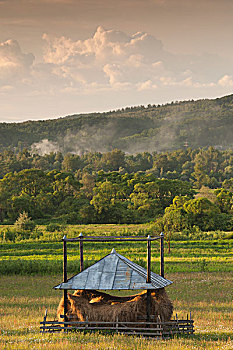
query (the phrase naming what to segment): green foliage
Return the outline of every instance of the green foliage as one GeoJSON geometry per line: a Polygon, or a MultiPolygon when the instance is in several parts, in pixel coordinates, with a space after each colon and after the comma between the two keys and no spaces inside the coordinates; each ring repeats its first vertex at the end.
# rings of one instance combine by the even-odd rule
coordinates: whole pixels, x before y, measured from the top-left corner
{"type": "Polygon", "coordinates": [[[19,242],[27,240],[38,240],[43,236],[43,232],[38,229],[39,228],[34,228],[33,231],[29,230],[27,230],[17,227],[17,228],[13,226],[14,227],[7,227],[1,231],[0,232],[0,241],[3,242],[19,242]]]}
{"type": "MultiPolygon", "coordinates": [[[[221,207],[204,197],[200,197],[195,199],[189,199],[187,196],[179,197],[178,196],[173,199],[173,203],[165,209],[164,215],[156,220],[155,226],[156,232],[159,229],[166,232],[169,235],[174,234],[174,232],[179,232],[184,231],[191,232],[195,232],[196,229],[201,231],[220,230],[230,231],[233,230],[233,216],[225,213],[221,211],[221,207]]],[[[222,194],[222,191],[219,192],[222,194]]]]}
{"type": "Polygon", "coordinates": [[[160,179],[156,178],[153,174],[146,174],[141,172],[129,174],[128,173],[110,172],[106,173],[102,171],[95,176],[84,173],[80,181],[72,173],[68,173],[55,170],[47,173],[37,169],[28,169],[18,172],[6,174],[0,182],[0,198],[1,208],[0,212],[5,219],[14,221],[22,212],[27,210],[29,216],[36,220],[44,218],[46,220],[50,219],[55,220],[60,223],[70,224],[85,223],[121,223],[146,222],[155,218],[158,214],[162,213],[166,206],[170,205],[174,197],[178,195],[186,195],[192,198],[194,191],[190,183],[178,180],[160,179]]]}
{"type": "Polygon", "coordinates": [[[216,219],[220,213],[220,209],[206,198],[200,198],[196,199],[190,200],[184,203],[184,209],[188,215],[191,225],[196,225],[202,229],[203,230],[212,230],[216,229],[216,219]]]}
{"type": "MultiPolygon", "coordinates": [[[[63,173],[65,177],[61,178],[72,185],[82,187],[82,192],[91,199],[93,189],[95,186],[95,176],[103,171],[113,174],[123,175],[127,176],[132,173],[143,172],[149,175],[153,174],[154,178],[169,179],[187,181],[195,184],[196,187],[200,188],[204,186],[210,188],[217,188],[221,187],[232,191],[233,161],[232,150],[222,151],[210,147],[193,150],[190,148],[160,153],[153,152],[152,154],[145,152],[134,155],[130,155],[116,149],[110,152],[104,153],[85,153],[80,156],[71,154],[65,154],[63,159],[59,153],[52,153],[49,155],[33,155],[26,151],[27,163],[23,160],[19,159],[19,154],[7,151],[0,153],[0,178],[9,173],[9,180],[12,174],[16,171],[21,174],[18,182],[23,185],[25,190],[15,196],[16,208],[21,205],[26,207],[29,213],[33,204],[30,200],[30,197],[39,195],[37,185],[29,179],[37,178],[39,187],[45,186],[48,179],[41,170],[50,174],[50,180],[55,179],[61,180],[59,173],[63,173]],[[14,167],[16,160],[20,165],[19,170],[14,167]],[[79,160],[75,166],[66,162],[76,162],[76,157],[79,160]]],[[[37,216],[44,207],[48,205],[53,199],[48,192],[46,200],[38,201],[38,205],[37,216]]],[[[108,180],[114,183],[113,179],[115,175],[108,177],[108,180]]],[[[0,220],[4,219],[0,209],[0,220]]],[[[44,192],[41,197],[44,198],[44,192]]]]}
{"type": "Polygon", "coordinates": [[[51,232],[60,231],[61,229],[61,225],[60,225],[56,223],[51,223],[46,226],[46,231],[51,232]]]}
{"type": "Polygon", "coordinates": [[[6,169],[5,165],[20,159],[29,169],[6,173],[0,181],[0,222],[14,222],[20,214],[24,211],[37,222],[49,221],[67,224],[110,223],[139,223],[154,220],[160,216],[165,215],[162,225],[165,231],[190,229],[195,224],[202,230],[210,230],[215,229],[232,230],[232,206],[231,171],[233,163],[232,151],[219,151],[210,147],[206,149],[182,149],[158,154],[145,152],[137,155],[127,155],[122,151],[115,149],[104,154],[98,153],[85,153],[79,156],[71,154],[63,156],[59,153],[42,156],[36,155],[32,156],[26,149],[18,155],[8,151],[0,156],[0,169],[6,169]],[[185,206],[178,207],[174,206],[166,210],[176,196],[180,197],[188,196],[191,202],[185,206]],[[38,165],[37,160],[46,165],[44,170],[32,168],[33,165],[38,165]],[[192,202],[195,191],[193,184],[201,188],[200,192],[192,202]],[[221,182],[225,187],[214,192],[209,187],[220,187],[221,182]],[[59,166],[54,167],[55,162],[60,162],[59,166]],[[132,172],[136,169],[144,171],[132,172]],[[57,170],[62,168],[67,171],[57,170]]]}
{"type": "Polygon", "coordinates": [[[10,241],[14,242],[17,236],[17,234],[15,230],[11,229],[8,226],[6,229],[1,231],[0,238],[1,236],[1,241],[4,242],[10,241]]]}
{"type": "Polygon", "coordinates": [[[223,189],[216,190],[215,192],[217,196],[216,199],[216,203],[219,207],[222,212],[225,213],[232,214],[233,212],[233,192],[222,188],[223,189]]]}

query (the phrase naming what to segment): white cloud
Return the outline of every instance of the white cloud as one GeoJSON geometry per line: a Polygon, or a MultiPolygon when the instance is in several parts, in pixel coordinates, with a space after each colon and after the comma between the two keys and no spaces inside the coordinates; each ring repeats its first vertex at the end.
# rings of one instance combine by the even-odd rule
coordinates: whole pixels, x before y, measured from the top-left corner
{"type": "Polygon", "coordinates": [[[233,87],[233,76],[225,75],[220,79],[219,78],[218,84],[223,87],[233,87]]]}
{"type": "Polygon", "coordinates": [[[118,84],[130,85],[133,84],[136,86],[139,82],[143,82],[157,75],[159,69],[163,69],[161,59],[164,54],[161,42],[148,34],[139,32],[130,36],[120,31],[106,30],[100,26],[91,38],[84,40],[71,41],[70,39],[64,37],[58,38],[51,38],[45,33],[42,38],[46,41],[46,47],[44,55],[44,62],[56,65],[59,69],[54,70],[55,73],[64,77],[73,79],[76,81],[80,81],[84,84],[93,84],[93,82],[109,85],[109,89],[118,84]]]}
{"type": "Polygon", "coordinates": [[[49,141],[48,139],[44,139],[39,142],[32,145],[32,151],[41,155],[49,154],[51,152],[56,152],[60,151],[58,144],[55,142],[49,141]]]}
{"type": "Polygon", "coordinates": [[[146,90],[155,89],[157,88],[157,85],[152,83],[152,81],[151,80],[147,80],[147,81],[140,83],[137,84],[137,87],[138,91],[142,91],[146,90]]]}
{"type": "Polygon", "coordinates": [[[120,31],[110,30],[105,30],[103,27],[99,26],[93,36],[85,40],[72,41],[71,39],[63,37],[57,38],[52,38],[48,35],[44,34],[43,38],[46,42],[46,48],[44,54],[44,62],[54,65],[52,73],[67,81],[69,80],[78,85],[87,91],[92,85],[92,91],[94,86],[108,89],[117,89],[124,86],[124,89],[133,89],[140,91],[151,89],[160,86],[172,88],[176,86],[193,88],[204,87],[213,87],[217,82],[216,77],[219,77],[221,71],[225,70],[224,64],[219,57],[207,55],[187,56],[174,55],[164,50],[162,43],[154,37],[146,33],[140,32],[130,35],[128,35],[120,31]]]}
{"type": "Polygon", "coordinates": [[[8,40],[0,44],[0,80],[4,82],[5,80],[9,82],[10,79],[14,80],[14,81],[20,78],[25,78],[33,62],[34,58],[33,54],[24,54],[21,50],[19,45],[17,41],[13,40],[8,40]]]}

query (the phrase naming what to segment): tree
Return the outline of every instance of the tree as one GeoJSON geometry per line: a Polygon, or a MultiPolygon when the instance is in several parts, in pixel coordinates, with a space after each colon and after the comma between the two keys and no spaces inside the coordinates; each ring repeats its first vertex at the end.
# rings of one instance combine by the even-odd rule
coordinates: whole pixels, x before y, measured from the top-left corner
{"type": "Polygon", "coordinates": [[[116,149],[112,150],[114,151],[108,152],[103,154],[101,160],[102,167],[104,171],[115,171],[119,170],[120,167],[123,168],[125,167],[125,154],[123,151],[116,149]]]}
{"type": "Polygon", "coordinates": [[[188,213],[190,222],[192,226],[194,225],[198,226],[201,230],[206,231],[211,230],[215,230],[217,225],[217,220],[220,213],[220,209],[214,204],[206,198],[200,198],[196,199],[193,199],[188,201],[184,203],[184,210],[188,213]]]}
{"type": "Polygon", "coordinates": [[[122,220],[123,214],[123,208],[121,200],[121,193],[119,185],[113,184],[109,181],[105,181],[105,182],[97,184],[97,185],[94,189],[94,195],[90,203],[92,205],[93,205],[97,213],[100,217],[103,221],[103,219],[108,222],[118,222],[122,220]]]}
{"type": "Polygon", "coordinates": [[[199,189],[203,185],[209,186],[210,188],[214,188],[219,185],[218,180],[219,180],[219,176],[221,173],[220,169],[220,165],[223,159],[222,158],[222,154],[217,150],[212,147],[210,147],[206,150],[202,149],[195,157],[194,162],[195,162],[193,175],[196,180],[196,184],[199,189]]]}
{"type": "Polygon", "coordinates": [[[93,190],[95,186],[95,180],[94,176],[90,175],[90,174],[85,172],[85,173],[82,174],[82,178],[80,182],[81,182],[82,186],[81,190],[84,192],[87,198],[91,199],[93,195],[93,190]]]}
{"type": "Polygon", "coordinates": [[[165,213],[163,216],[163,230],[165,233],[165,238],[167,239],[168,243],[168,251],[170,254],[170,244],[173,232],[179,232],[185,229],[189,229],[189,218],[183,207],[185,202],[189,201],[189,200],[188,196],[184,196],[182,197],[176,196],[173,200],[173,201],[172,205],[171,205],[165,209],[165,213]]]}
{"type": "Polygon", "coordinates": [[[220,189],[215,191],[216,195],[217,193],[216,199],[216,203],[220,209],[222,213],[232,214],[233,212],[233,192],[229,191],[225,189],[220,189]]]}
{"type": "Polygon", "coordinates": [[[67,153],[64,157],[64,159],[62,163],[62,169],[69,172],[73,172],[79,169],[82,169],[84,165],[82,160],[81,159],[79,155],[78,155],[67,153]]]}

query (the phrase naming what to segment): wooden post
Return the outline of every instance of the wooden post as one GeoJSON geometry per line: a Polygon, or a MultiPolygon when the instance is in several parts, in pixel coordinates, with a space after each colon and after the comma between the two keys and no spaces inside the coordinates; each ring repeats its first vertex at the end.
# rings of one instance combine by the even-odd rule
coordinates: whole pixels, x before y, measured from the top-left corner
{"type": "Polygon", "coordinates": [[[161,232],[160,237],[160,274],[163,278],[164,276],[164,236],[163,232],[161,232]]]}
{"type": "Polygon", "coordinates": [[[84,269],[83,262],[83,235],[81,232],[79,236],[80,240],[80,244],[79,242],[80,250],[80,271],[81,273],[84,269]]]}
{"type": "Polygon", "coordinates": [[[43,334],[45,332],[45,328],[47,316],[47,308],[46,308],[44,317],[43,324],[44,328],[43,326],[43,332],[42,330],[43,334]]]}
{"type": "Polygon", "coordinates": [[[151,239],[150,234],[147,238],[147,283],[151,283],[151,239]]]}
{"type": "MultiPolygon", "coordinates": [[[[63,239],[63,283],[66,283],[67,281],[67,251],[66,236],[64,236],[63,239]]],[[[67,305],[67,289],[64,289],[64,322],[67,322],[67,317],[66,315],[68,310],[67,305]]],[[[64,325],[64,327],[67,327],[67,325],[64,325]]]]}
{"type": "Polygon", "coordinates": [[[116,331],[118,335],[118,316],[116,316],[116,331]]]}
{"type": "MultiPolygon", "coordinates": [[[[150,283],[151,283],[151,239],[150,235],[148,235],[147,240],[147,281],[145,282],[150,283]]],[[[147,321],[150,322],[151,308],[151,290],[149,289],[147,289],[147,321]]]]}

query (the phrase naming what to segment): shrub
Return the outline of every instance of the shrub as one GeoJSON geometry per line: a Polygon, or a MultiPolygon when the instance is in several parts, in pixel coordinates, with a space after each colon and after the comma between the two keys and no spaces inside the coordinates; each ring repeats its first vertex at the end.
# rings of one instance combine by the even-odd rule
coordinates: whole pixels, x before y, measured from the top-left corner
{"type": "Polygon", "coordinates": [[[12,230],[8,228],[6,230],[1,233],[1,240],[4,241],[10,241],[14,242],[16,238],[17,235],[15,231],[16,230],[12,230]]]}
{"type": "Polygon", "coordinates": [[[28,213],[24,212],[22,213],[20,213],[20,214],[14,225],[14,228],[21,233],[21,231],[33,231],[35,229],[36,225],[32,220],[29,216],[28,218],[28,213]]]}

